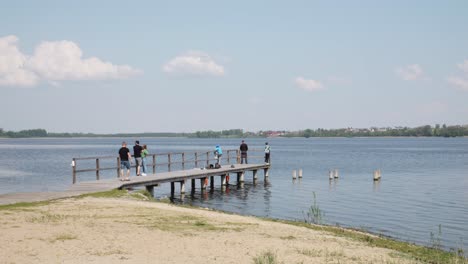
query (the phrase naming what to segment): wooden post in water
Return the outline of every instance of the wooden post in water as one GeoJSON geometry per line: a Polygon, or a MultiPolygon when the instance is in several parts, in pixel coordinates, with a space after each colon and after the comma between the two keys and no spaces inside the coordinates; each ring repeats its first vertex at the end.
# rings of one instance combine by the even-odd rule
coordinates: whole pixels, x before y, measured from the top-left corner
{"type": "Polygon", "coordinates": [[[175,182],[171,182],[171,197],[173,198],[174,197],[175,187],[175,182]]]}
{"type": "Polygon", "coordinates": [[[213,190],[214,188],[214,176],[211,176],[210,179],[210,189],[213,190]]]}
{"type": "Polygon", "coordinates": [[[193,178],[192,180],[191,178],[191,191],[192,193],[195,192],[196,185],[195,180],[197,180],[193,178]]]}
{"type": "Polygon", "coordinates": [[[198,168],[198,154],[199,153],[195,152],[195,167],[198,168]]]}
{"type": "Polygon", "coordinates": [[[303,174],[303,170],[301,169],[299,169],[298,174],[298,178],[302,178],[303,174]]]}
{"type": "Polygon", "coordinates": [[[99,163],[99,158],[96,158],[96,180],[99,180],[99,172],[100,168],[99,163]]]}
{"type": "Polygon", "coordinates": [[[207,177],[203,177],[205,178],[201,178],[200,181],[200,185],[202,190],[205,190],[207,187],[207,177]]]}
{"type": "Polygon", "coordinates": [[[156,172],[156,154],[154,154],[152,155],[153,161],[152,167],[153,169],[153,174],[157,173],[156,172]]]}
{"type": "Polygon", "coordinates": [[[227,163],[230,164],[230,150],[228,150],[227,153],[227,163]]]}
{"type": "Polygon", "coordinates": [[[374,170],[373,175],[373,180],[376,181],[380,180],[381,176],[380,169],[378,170],[374,170]]]}
{"type": "Polygon", "coordinates": [[[185,154],[183,151],[182,156],[182,170],[185,170],[185,154]]]}
{"type": "Polygon", "coordinates": [[[292,179],[295,180],[297,178],[296,171],[297,170],[293,170],[292,173],[292,179]]]}
{"type": "Polygon", "coordinates": [[[226,175],[224,174],[222,175],[221,176],[221,186],[224,187],[226,186],[226,175]]]}
{"type": "Polygon", "coordinates": [[[181,194],[185,194],[185,180],[181,180],[183,181],[180,181],[180,192],[181,194]]]}
{"type": "Polygon", "coordinates": [[[257,170],[253,170],[253,181],[255,182],[257,179],[257,173],[258,171],[257,170]]]}
{"type": "Polygon", "coordinates": [[[238,148],[236,151],[237,164],[240,164],[241,162],[240,150],[238,148]]]}
{"type": "Polygon", "coordinates": [[[269,176],[269,170],[270,169],[266,168],[264,170],[264,181],[266,182],[269,176]]]}
{"type": "Polygon", "coordinates": [[[338,171],[338,169],[334,169],[334,178],[339,178],[338,171]]]}
{"type": "Polygon", "coordinates": [[[209,152],[207,152],[206,155],[206,166],[209,166],[209,152]]]}
{"type": "Polygon", "coordinates": [[[72,160],[71,166],[72,164],[72,183],[75,184],[76,182],[76,161],[74,157],[72,160]]]}
{"type": "Polygon", "coordinates": [[[168,153],[168,172],[172,171],[171,170],[171,155],[172,154],[168,153]]]}

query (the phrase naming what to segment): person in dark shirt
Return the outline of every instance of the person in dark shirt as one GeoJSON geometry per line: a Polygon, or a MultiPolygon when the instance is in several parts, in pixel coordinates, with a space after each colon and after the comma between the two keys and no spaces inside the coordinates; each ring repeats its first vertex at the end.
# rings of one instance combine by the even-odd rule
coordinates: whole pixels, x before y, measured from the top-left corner
{"type": "Polygon", "coordinates": [[[120,171],[120,181],[129,181],[130,172],[131,156],[130,151],[127,147],[127,143],[126,142],[122,142],[122,146],[119,151],[120,161],[121,170],[120,171]],[[122,177],[124,176],[124,168],[126,168],[127,169],[126,178],[122,177]]]}
{"type": "Polygon", "coordinates": [[[267,141],[265,144],[264,154],[265,152],[265,163],[268,164],[270,163],[270,149],[271,151],[270,144],[269,146],[267,141]]]}
{"type": "Polygon", "coordinates": [[[141,152],[143,148],[139,144],[139,140],[135,141],[135,145],[133,146],[134,156],[136,164],[136,175],[139,176],[140,176],[140,172],[142,163],[141,152]]]}
{"type": "Polygon", "coordinates": [[[244,141],[243,139],[242,142],[240,146],[241,158],[241,163],[242,165],[245,159],[245,163],[248,164],[247,157],[248,146],[244,141]]]}

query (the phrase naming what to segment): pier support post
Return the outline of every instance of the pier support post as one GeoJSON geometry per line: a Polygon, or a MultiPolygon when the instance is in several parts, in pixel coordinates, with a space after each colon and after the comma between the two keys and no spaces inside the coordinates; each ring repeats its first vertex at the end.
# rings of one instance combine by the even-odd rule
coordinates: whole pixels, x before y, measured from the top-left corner
{"type": "Polygon", "coordinates": [[[221,186],[226,186],[226,175],[221,175],[221,186]]]}
{"type": "Polygon", "coordinates": [[[301,169],[299,169],[298,174],[298,178],[302,178],[303,174],[303,170],[301,169]]]}
{"type": "Polygon", "coordinates": [[[258,171],[257,170],[253,170],[253,183],[256,184],[257,180],[258,176],[257,178],[258,171]]]}
{"type": "Polygon", "coordinates": [[[185,180],[181,181],[180,182],[180,192],[181,194],[185,194],[185,180]]]}
{"type": "Polygon", "coordinates": [[[171,198],[175,197],[174,196],[175,188],[175,182],[171,182],[170,186],[171,184],[171,198]]]}
{"type": "Polygon", "coordinates": [[[297,178],[296,171],[297,170],[293,170],[292,173],[292,179],[295,180],[297,178]]]}
{"type": "Polygon", "coordinates": [[[266,168],[264,170],[264,178],[265,182],[266,182],[269,176],[269,170],[270,169],[266,168]]]}
{"type": "Polygon", "coordinates": [[[194,191],[195,193],[196,185],[195,179],[191,179],[191,190],[192,194],[194,191]]]}
{"type": "Polygon", "coordinates": [[[201,190],[205,190],[207,187],[207,177],[204,177],[200,179],[200,182],[201,190]]]}
{"type": "Polygon", "coordinates": [[[152,195],[150,196],[154,196],[154,186],[150,185],[146,185],[148,186],[145,186],[146,190],[152,195]]]}
{"type": "Polygon", "coordinates": [[[214,188],[214,176],[210,176],[210,189],[213,190],[214,188]]]}

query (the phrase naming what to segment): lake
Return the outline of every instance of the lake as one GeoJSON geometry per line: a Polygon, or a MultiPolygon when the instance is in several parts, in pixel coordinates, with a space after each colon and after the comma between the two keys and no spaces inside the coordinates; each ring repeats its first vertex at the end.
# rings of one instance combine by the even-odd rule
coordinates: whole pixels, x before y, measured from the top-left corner
{"type": "MultiPolygon", "coordinates": [[[[245,188],[241,189],[231,186],[223,193],[219,188],[219,181],[214,192],[201,193],[198,189],[194,195],[186,195],[184,199],[176,199],[175,203],[184,203],[247,215],[304,221],[303,215],[313,203],[315,192],[317,204],[324,213],[323,219],[326,224],[360,228],[371,232],[425,245],[431,245],[431,232],[438,238],[446,249],[461,248],[468,251],[468,138],[271,138],[267,139],[245,139],[250,148],[263,148],[265,141],[269,142],[272,148],[272,164],[268,183],[263,182],[263,173],[259,173],[259,183],[253,186],[251,174],[247,174],[245,188]],[[292,170],[303,169],[303,179],[292,181],[292,170]],[[328,175],[329,169],[338,169],[340,178],[330,181],[328,175]],[[381,169],[382,179],[378,183],[371,180],[375,169],[381,169]],[[439,224],[442,230],[439,236],[439,224]]],[[[62,139],[45,138],[41,139],[0,139],[0,193],[39,191],[59,191],[71,185],[71,171],[70,162],[73,157],[104,156],[116,155],[123,139],[131,146],[135,138],[66,138],[62,139]]],[[[225,149],[238,148],[241,139],[140,138],[141,144],[147,144],[151,153],[209,151],[218,143],[225,149]]],[[[169,185],[163,185],[155,189],[155,198],[163,198],[170,195],[169,185]]],[[[78,175],[79,180],[90,180],[96,177],[91,174],[78,175]]],[[[106,178],[115,177],[115,171],[108,171],[101,177],[106,178]]],[[[111,161],[108,166],[115,166],[115,160],[111,161]]]]}

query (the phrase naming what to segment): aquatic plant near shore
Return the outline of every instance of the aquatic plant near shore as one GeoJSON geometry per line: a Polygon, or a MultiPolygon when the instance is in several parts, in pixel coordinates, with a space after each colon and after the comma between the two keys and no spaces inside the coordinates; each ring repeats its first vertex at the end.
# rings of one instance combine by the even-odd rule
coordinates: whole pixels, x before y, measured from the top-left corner
{"type": "Polygon", "coordinates": [[[319,207],[317,203],[316,194],[317,193],[313,192],[313,203],[305,214],[303,210],[304,221],[307,223],[312,224],[323,224],[324,213],[322,211],[319,207]]]}

